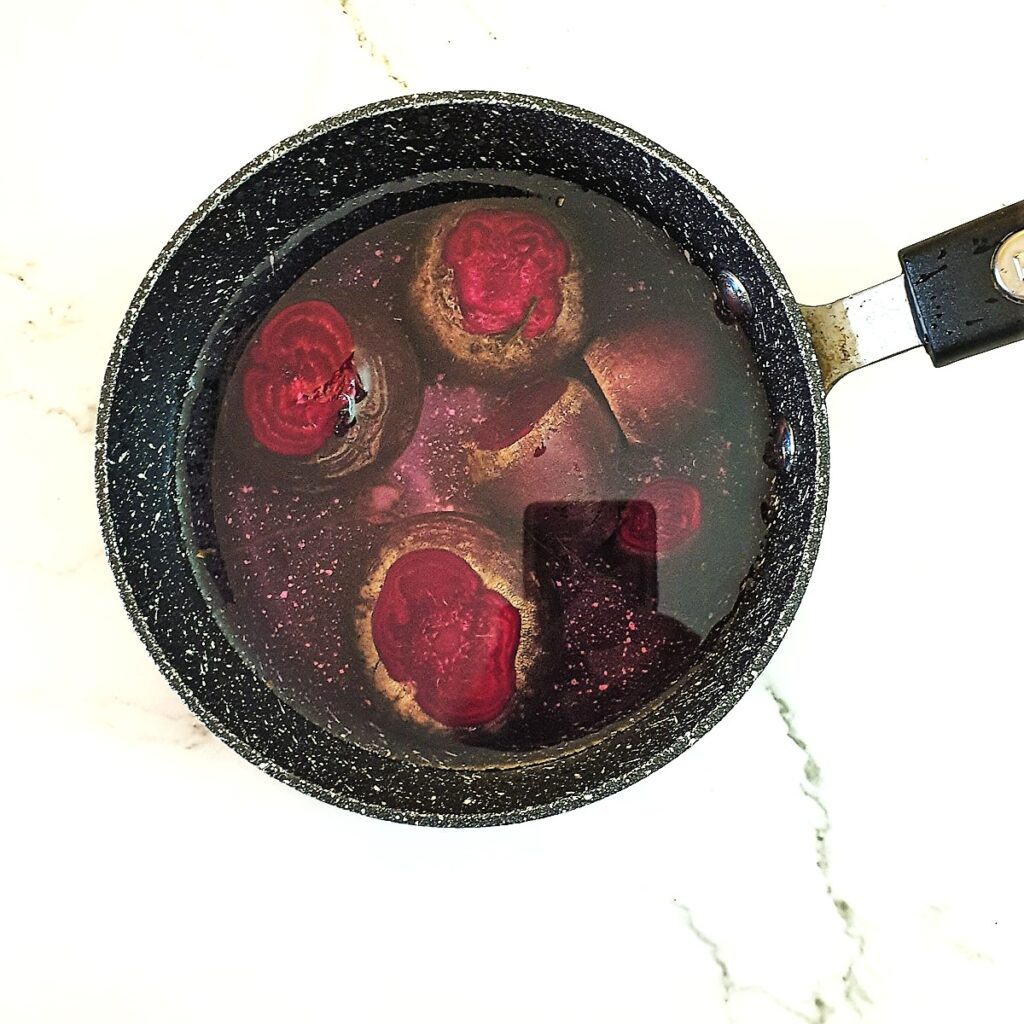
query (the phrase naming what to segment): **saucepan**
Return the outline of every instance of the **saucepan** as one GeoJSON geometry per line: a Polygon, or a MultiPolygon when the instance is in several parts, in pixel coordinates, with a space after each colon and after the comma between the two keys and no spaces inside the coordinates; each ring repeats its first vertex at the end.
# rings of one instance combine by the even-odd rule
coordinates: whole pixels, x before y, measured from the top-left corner
{"type": "Polygon", "coordinates": [[[272,148],[229,179],[186,221],[156,260],[131,303],[114,347],[99,404],[96,467],[98,502],[109,561],[134,626],[169,682],[212,732],[267,773],[329,803],[386,819],[430,825],[478,825],[516,822],[579,807],[637,781],[690,747],[731,709],[765,667],[795,614],[813,568],[824,520],[830,466],[825,394],[844,374],[922,344],[937,367],[1024,337],[1024,203],[1017,203],[901,251],[902,276],[822,307],[798,305],[770,253],[730,202],[687,164],[637,133],[595,114],[547,100],[515,95],[467,92],[412,96],[369,106],[326,121],[272,148]],[[617,723],[546,757],[512,758],[499,765],[442,765],[411,757],[324,728],[274,690],[224,629],[196,563],[196,509],[203,507],[202,454],[183,435],[206,415],[195,399],[196,367],[222,357],[210,347],[232,337],[224,317],[265,313],[300,275],[348,237],[447,195],[441,185],[469,172],[489,170],[552,177],[613,200],[665,233],[715,285],[721,316],[743,326],[775,427],[766,454],[776,476],[763,544],[724,627],[709,634],[686,680],[617,723]]]}

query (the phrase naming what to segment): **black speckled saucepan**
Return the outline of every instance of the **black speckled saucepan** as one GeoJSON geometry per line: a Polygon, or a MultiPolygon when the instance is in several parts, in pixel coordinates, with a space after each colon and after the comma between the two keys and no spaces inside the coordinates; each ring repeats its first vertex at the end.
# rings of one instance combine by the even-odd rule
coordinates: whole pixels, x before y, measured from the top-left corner
{"type": "MultiPolygon", "coordinates": [[[[108,556],[135,627],[171,684],[211,731],[266,772],[328,802],[386,819],[434,825],[480,825],[520,821],[578,807],[636,782],[692,745],[732,707],[766,665],[795,613],[815,560],[824,517],[828,480],[827,386],[849,369],[922,342],[938,364],[1018,338],[1024,331],[1024,203],[903,251],[904,278],[826,307],[803,309],[795,302],[773,258],[732,205],[692,168],[645,138],[594,114],[545,100],[504,94],[457,93],[414,96],[374,105],[321,123],[267,151],[218,188],[175,234],[143,281],[124,319],[108,369],[99,408],[96,472],[99,504],[108,556]],[[268,689],[218,626],[186,548],[181,450],[190,382],[200,362],[227,358],[223,348],[236,333],[224,317],[250,321],[271,306],[302,272],[349,236],[439,197],[408,185],[410,181],[438,181],[466,169],[523,171],[556,177],[611,197],[666,230],[718,284],[722,304],[745,323],[776,424],[776,507],[768,522],[763,558],[754,566],[727,628],[712,636],[688,681],[626,720],[552,759],[494,769],[433,768],[371,751],[318,728],[268,689]]],[[[189,422],[200,422],[211,410],[192,408],[189,422]]]]}

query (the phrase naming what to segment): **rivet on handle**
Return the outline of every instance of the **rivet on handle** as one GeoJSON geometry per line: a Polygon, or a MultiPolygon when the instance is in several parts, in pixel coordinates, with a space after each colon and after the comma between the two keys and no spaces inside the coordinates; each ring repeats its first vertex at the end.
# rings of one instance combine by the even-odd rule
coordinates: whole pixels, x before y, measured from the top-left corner
{"type": "Polygon", "coordinates": [[[1013,299],[1024,302],[1024,229],[1013,233],[1006,237],[995,251],[992,266],[996,281],[1000,288],[1013,299]]]}

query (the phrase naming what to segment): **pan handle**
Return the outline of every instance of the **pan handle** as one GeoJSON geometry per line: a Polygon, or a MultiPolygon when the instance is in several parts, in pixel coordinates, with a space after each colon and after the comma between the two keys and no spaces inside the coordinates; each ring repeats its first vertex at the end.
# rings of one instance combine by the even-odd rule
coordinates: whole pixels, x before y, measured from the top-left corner
{"type": "Polygon", "coordinates": [[[923,345],[936,367],[1024,338],[1024,202],[1019,202],[899,251],[904,275],[824,306],[802,306],[822,369],[826,391],[851,370],[923,345]]]}

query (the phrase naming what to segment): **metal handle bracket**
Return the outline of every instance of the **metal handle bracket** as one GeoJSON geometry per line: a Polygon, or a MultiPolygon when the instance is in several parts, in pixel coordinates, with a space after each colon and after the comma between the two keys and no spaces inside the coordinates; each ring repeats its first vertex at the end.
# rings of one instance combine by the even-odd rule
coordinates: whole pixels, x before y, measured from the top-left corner
{"type": "Polygon", "coordinates": [[[894,356],[921,346],[908,300],[904,277],[900,276],[826,305],[801,307],[811,333],[812,341],[820,364],[826,393],[840,379],[853,370],[894,356]]]}

